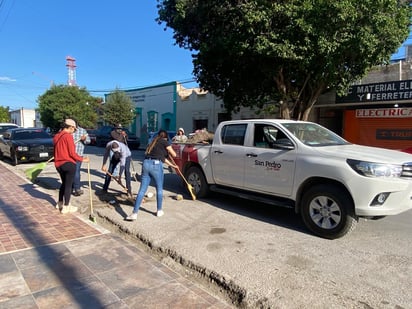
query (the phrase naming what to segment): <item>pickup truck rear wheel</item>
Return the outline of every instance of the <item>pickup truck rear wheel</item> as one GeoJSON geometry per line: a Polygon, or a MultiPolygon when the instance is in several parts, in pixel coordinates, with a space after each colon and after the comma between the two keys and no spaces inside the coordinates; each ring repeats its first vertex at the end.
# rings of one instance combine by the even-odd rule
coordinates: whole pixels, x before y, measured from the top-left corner
{"type": "Polygon", "coordinates": [[[356,226],[358,219],[354,213],[353,203],[348,194],[337,187],[333,185],[317,185],[310,189],[303,195],[301,211],[302,218],[306,226],[315,234],[321,237],[329,239],[334,239],[339,238],[351,232],[356,226]]]}
{"type": "Polygon", "coordinates": [[[185,174],[185,177],[188,183],[192,186],[195,191],[196,197],[201,198],[207,196],[209,192],[209,185],[208,185],[205,177],[201,169],[195,166],[193,166],[189,168],[185,174]]]}

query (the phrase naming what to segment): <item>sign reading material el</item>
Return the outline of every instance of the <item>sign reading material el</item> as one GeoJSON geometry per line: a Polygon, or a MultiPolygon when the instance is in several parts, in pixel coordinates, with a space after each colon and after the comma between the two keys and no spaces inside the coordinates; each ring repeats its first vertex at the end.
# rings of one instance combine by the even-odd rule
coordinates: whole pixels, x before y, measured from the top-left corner
{"type": "Polygon", "coordinates": [[[368,102],[391,101],[412,100],[412,80],[406,80],[404,81],[398,81],[379,83],[370,84],[354,85],[349,87],[347,95],[343,96],[336,96],[336,103],[351,103],[368,102]]]}

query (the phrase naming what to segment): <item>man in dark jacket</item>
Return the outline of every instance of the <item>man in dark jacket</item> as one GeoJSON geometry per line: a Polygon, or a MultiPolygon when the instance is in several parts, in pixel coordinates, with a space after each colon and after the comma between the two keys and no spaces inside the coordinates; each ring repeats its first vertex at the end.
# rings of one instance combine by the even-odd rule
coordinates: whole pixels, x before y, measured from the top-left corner
{"type": "Polygon", "coordinates": [[[127,143],[127,135],[121,124],[118,124],[111,132],[111,137],[112,139],[123,143],[127,143]]]}

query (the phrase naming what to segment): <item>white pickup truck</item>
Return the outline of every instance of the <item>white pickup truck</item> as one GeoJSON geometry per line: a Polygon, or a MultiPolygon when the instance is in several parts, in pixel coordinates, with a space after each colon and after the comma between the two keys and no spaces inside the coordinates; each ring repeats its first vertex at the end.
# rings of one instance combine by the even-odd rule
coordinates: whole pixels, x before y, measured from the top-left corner
{"type": "Polygon", "coordinates": [[[354,229],[359,217],[378,219],[388,215],[396,215],[412,208],[412,155],[398,151],[352,144],[329,130],[315,123],[299,121],[274,119],[256,119],[221,122],[217,128],[211,144],[172,144],[177,154],[176,161],[188,182],[192,185],[198,197],[205,197],[210,190],[277,205],[291,207],[300,214],[307,228],[318,236],[330,239],[340,238],[354,229]]]}

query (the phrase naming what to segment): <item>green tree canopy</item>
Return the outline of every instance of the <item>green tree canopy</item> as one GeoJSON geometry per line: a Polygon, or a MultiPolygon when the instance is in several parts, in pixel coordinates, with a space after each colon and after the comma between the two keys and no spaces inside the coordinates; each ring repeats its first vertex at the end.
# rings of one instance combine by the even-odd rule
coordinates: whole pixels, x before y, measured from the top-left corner
{"type": "Polygon", "coordinates": [[[103,107],[103,119],[107,122],[112,125],[122,124],[124,126],[128,126],[132,121],[134,117],[134,108],[131,100],[129,96],[124,92],[118,89],[107,95],[107,99],[103,107]]]}
{"type": "Polygon", "coordinates": [[[9,108],[7,107],[0,106],[0,122],[10,122],[9,108]]]}
{"type": "Polygon", "coordinates": [[[40,115],[40,119],[45,127],[50,127],[53,131],[58,130],[65,118],[73,118],[82,128],[96,128],[98,112],[98,103],[101,98],[92,97],[86,89],[73,86],[63,85],[54,85],[42,95],[38,97],[38,110],[40,115]]]}
{"type": "Polygon", "coordinates": [[[365,75],[370,68],[385,63],[408,36],[411,13],[409,1],[389,0],[341,0],[337,1],[319,0],[258,1],[254,0],[237,1],[221,0],[200,1],[196,0],[158,0],[159,16],[157,20],[174,30],[174,39],[179,46],[193,51],[194,73],[201,87],[221,97],[228,111],[236,110],[241,106],[255,106],[262,107],[270,101],[279,104],[283,118],[307,119],[313,105],[321,94],[330,89],[334,89],[341,93],[351,84],[365,75]]]}

